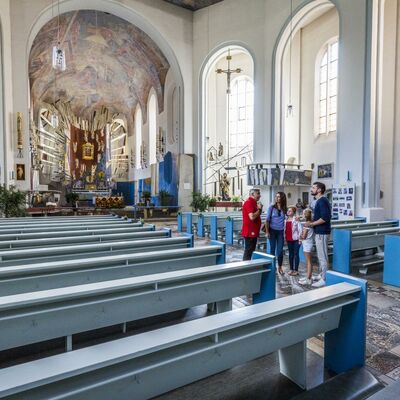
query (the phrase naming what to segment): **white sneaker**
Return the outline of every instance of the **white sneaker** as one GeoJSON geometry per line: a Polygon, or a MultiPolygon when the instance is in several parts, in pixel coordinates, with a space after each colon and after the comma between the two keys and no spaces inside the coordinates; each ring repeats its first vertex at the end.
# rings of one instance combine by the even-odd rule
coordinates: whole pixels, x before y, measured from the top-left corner
{"type": "Polygon", "coordinates": [[[300,279],[299,279],[298,283],[301,285],[311,285],[312,283],[312,279],[309,279],[305,277],[300,279]]]}
{"type": "Polygon", "coordinates": [[[322,287],[326,285],[326,283],[324,279],[320,279],[320,280],[312,284],[313,289],[314,288],[318,288],[322,287]]]}
{"type": "Polygon", "coordinates": [[[322,279],[322,275],[320,274],[316,275],[313,275],[312,278],[313,281],[318,281],[322,279]]]}

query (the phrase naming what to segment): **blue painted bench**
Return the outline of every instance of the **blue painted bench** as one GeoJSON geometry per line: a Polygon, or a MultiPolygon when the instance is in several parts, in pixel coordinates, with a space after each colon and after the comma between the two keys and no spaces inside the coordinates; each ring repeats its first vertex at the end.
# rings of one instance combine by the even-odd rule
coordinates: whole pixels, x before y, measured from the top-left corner
{"type": "Polygon", "coordinates": [[[42,232],[5,233],[0,233],[0,248],[9,248],[8,245],[15,241],[22,241],[46,238],[69,237],[95,235],[105,235],[123,233],[134,233],[139,232],[154,231],[155,227],[154,225],[148,225],[146,224],[142,226],[140,225],[137,226],[133,225],[98,227],[87,227],[83,226],[78,229],[69,229],[69,227],[65,227],[64,230],[49,230],[42,232]]]}
{"type": "Polygon", "coordinates": [[[384,243],[384,261],[383,282],[386,284],[395,286],[400,288],[400,235],[389,234],[385,236],[384,243]]]}
{"type": "Polygon", "coordinates": [[[344,273],[349,274],[351,273],[352,259],[352,254],[356,252],[360,252],[368,250],[372,250],[376,252],[381,252],[384,245],[384,238],[386,234],[395,233],[400,232],[400,228],[399,225],[391,227],[375,228],[368,230],[358,230],[334,229],[332,234],[334,243],[333,250],[333,270],[344,273]]]}
{"type": "Polygon", "coordinates": [[[87,257],[62,261],[39,262],[34,264],[20,265],[0,268],[0,292],[1,296],[16,294],[26,292],[31,292],[84,284],[151,274],[225,263],[225,243],[212,242],[212,245],[200,247],[147,252],[143,253],[132,253],[95,257],[87,257]]]}
{"type": "Polygon", "coordinates": [[[0,297],[0,351],[26,345],[45,341],[60,337],[66,337],[67,351],[72,350],[72,340],[71,335],[175,311],[209,303],[217,303],[216,312],[232,310],[232,297],[253,294],[256,302],[267,301],[275,298],[275,274],[272,257],[265,255],[256,260],[208,266],[109,281],[94,283],[29,293],[24,293],[0,297]]]}
{"type": "Polygon", "coordinates": [[[88,257],[95,257],[153,251],[161,251],[182,248],[186,248],[193,247],[193,235],[184,234],[178,237],[167,237],[169,231],[165,230],[165,237],[156,238],[148,237],[143,237],[139,240],[127,240],[121,241],[83,244],[79,244],[72,246],[58,246],[11,250],[0,252],[0,267],[20,265],[31,265],[36,263],[49,262],[77,259],[88,257]]]}
{"type": "Polygon", "coordinates": [[[117,340],[3,369],[0,373],[0,397],[10,399],[23,398],[34,400],[49,398],[108,400],[115,397],[121,400],[141,400],[150,398],[273,352],[279,351],[280,372],[303,388],[307,387],[306,340],[318,334],[325,333],[325,365],[337,374],[365,364],[366,315],[366,281],[328,272],[327,277],[330,286],[190,321],[117,340]]]}

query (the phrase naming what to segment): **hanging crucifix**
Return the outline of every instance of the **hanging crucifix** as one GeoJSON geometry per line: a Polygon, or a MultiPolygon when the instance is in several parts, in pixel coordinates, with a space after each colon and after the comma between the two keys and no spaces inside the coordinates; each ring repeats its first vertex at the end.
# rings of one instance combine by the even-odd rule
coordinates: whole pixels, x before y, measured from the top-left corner
{"type": "Polygon", "coordinates": [[[216,71],[217,74],[222,74],[222,73],[226,74],[227,78],[227,87],[226,91],[227,95],[227,110],[228,114],[227,135],[227,165],[224,169],[229,169],[230,159],[230,134],[229,130],[230,126],[230,105],[231,83],[231,75],[234,73],[242,73],[242,68],[231,69],[231,63],[232,57],[230,53],[230,49],[228,49],[228,54],[226,58],[227,62],[227,69],[223,69],[219,68],[216,71]]]}
{"type": "Polygon", "coordinates": [[[227,88],[226,93],[229,94],[231,93],[231,74],[236,73],[241,73],[242,71],[242,69],[241,68],[231,69],[230,67],[230,63],[232,59],[232,57],[230,54],[230,49],[228,49],[228,54],[226,58],[228,66],[228,68],[226,69],[217,68],[216,73],[221,74],[221,73],[225,73],[227,77],[227,88]]]}

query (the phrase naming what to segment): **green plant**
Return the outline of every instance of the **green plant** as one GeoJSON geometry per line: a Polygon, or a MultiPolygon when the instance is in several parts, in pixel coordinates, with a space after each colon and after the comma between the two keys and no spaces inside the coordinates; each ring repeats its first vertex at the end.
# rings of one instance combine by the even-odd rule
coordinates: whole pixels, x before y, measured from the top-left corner
{"type": "Polygon", "coordinates": [[[15,188],[15,186],[11,186],[8,188],[4,185],[0,185],[0,211],[2,215],[8,218],[11,217],[19,217],[26,216],[26,193],[15,188]]]}
{"type": "Polygon", "coordinates": [[[143,191],[142,194],[142,198],[146,200],[149,200],[151,197],[151,192],[149,191],[143,191]]]}
{"type": "Polygon", "coordinates": [[[209,200],[208,206],[211,207],[215,207],[217,202],[217,198],[214,197],[210,197],[209,200]]]}
{"type": "Polygon", "coordinates": [[[77,193],[73,192],[67,192],[65,198],[66,196],[66,200],[67,204],[75,205],[75,204],[79,199],[79,195],[77,193]]]}
{"type": "Polygon", "coordinates": [[[240,202],[242,201],[241,196],[232,196],[231,201],[234,202],[240,202]]]}
{"type": "Polygon", "coordinates": [[[210,196],[206,194],[204,195],[200,193],[196,192],[192,192],[192,201],[190,205],[192,207],[193,211],[198,212],[196,211],[202,212],[206,211],[209,205],[210,196]]]}
{"type": "Polygon", "coordinates": [[[163,206],[168,206],[170,201],[171,196],[168,191],[164,190],[160,190],[159,193],[160,205],[163,206]]]}

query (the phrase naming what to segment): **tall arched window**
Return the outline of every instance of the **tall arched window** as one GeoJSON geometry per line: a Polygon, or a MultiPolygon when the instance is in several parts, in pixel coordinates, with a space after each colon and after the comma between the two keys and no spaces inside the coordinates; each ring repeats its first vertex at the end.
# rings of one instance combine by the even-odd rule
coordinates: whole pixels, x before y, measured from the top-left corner
{"type": "Polygon", "coordinates": [[[254,113],[254,88],[253,84],[249,78],[245,76],[241,76],[233,81],[229,98],[229,151],[230,157],[234,157],[237,155],[238,158],[246,157],[248,163],[252,159],[253,145],[254,123],[253,115],[254,113]]]}
{"type": "Polygon", "coordinates": [[[139,105],[138,105],[136,110],[135,117],[135,125],[136,145],[136,168],[139,169],[141,168],[141,156],[142,136],[142,113],[139,105]]]}
{"type": "Polygon", "coordinates": [[[156,150],[157,142],[156,144],[157,136],[157,112],[156,97],[154,93],[150,97],[148,107],[149,134],[149,164],[155,164],[157,161],[156,150]]]}
{"type": "Polygon", "coordinates": [[[317,64],[318,84],[317,110],[318,118],[316,122],[316,130],[317,134],[328,134],[336,131],[337,119],[337,98],[338,76],[338,39],[336,38],[324,46],[317,61],[320,64],[317,64]]]}

